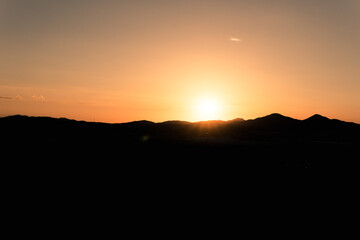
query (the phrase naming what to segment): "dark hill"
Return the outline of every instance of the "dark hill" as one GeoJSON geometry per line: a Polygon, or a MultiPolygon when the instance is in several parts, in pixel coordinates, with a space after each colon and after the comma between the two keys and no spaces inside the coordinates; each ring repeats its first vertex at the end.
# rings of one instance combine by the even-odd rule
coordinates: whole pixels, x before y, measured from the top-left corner
{"type": "MultiPolygon", "coordinates": [[[[15,116],[0,118],[3,187],[2,192],[3,214],[9,223],[20,219],[30,227],[32,222],[38,227],[38,219],[45,220],[48,224],[42,224],[41,229],[55,225],[71,224],[77,228],[81,225],[88,227],[95,223],[96,227],[116,225],[116,230],[126,222],[135,225],[134,233],[141,228],[147,234],[155,229],[171,229],[173,225],[191,224],[197,228],[200,222],[205,225],[220,221],[227,226],[232,224],[239,228],[238,218],[244,219],[239,225],[255,223],[260,219],[269,227],[273,223],[282,230],[289,223],[294,226],[294,219],[300,221],[299,226],[311,223],[314,214],[334,217],[336,206],[340,206],[342,212],[352,212],[349,201],[348,193],[356,192],[350,184],[359,182],[348,178],[359,174],[358,153],[360,146],[360,125],[316,116],[302,121],[275,114],[253,120],[209,121],[192,123],[180,121],[157,123],[147,121],[113,124],[78,121],[62,118],[15,116]],[[277,219],[283,219],[282,224],[273,221],[277,219]],[[317,181],[315,175],[322,180],[317,181]]],[[[313,225],[318,226],[319,218],[315,216],[313,225]]]]}
{"type": "Polygon", "coordinates": [[[196,122],[170,121],[159,123],[144,121],[114,124],[79,121],[62,118],[15,116],[0,118],[0,128],[2,144],[2,155],[5,163],[20,165],[27,173],[41,171],[58,173],[71,171],[103,175],[118,176],[115,172],[124,170],[123,174],[141,174],[140,179],[151,178],[155,173],[165,178],[181,177],[177,174],[187,174],[193,177],[198,173],[212,173],[218,176],[237,176],[238,172],[264,171],[268,172],[281,169],[329,169],[338,171],[340,169],[358,169],[358,151],[360,147],[360,125],[315,115],[305,120],[298,120],[278,114],[272,114],[267,116],[251,120],[211,121],[196,122]]]}
{"type": "Polygon", "coordinates": [[[306,122],[325,122],[329,120],[329,118],[323,116],[318,114],[316,114],[304,120],[306,122]]]}
{"type": "Polygon", "coordinates": [[[353,145],[359,143],[360,125],[327,118],[319,115],[315,115],[305,120],[298,120],[275,113],[270,115],[250,120],[212,121],[205,121],[192,123],[183,121],[171,121],[156,123],[144,120],[126,123],[112,124],[78,121],[62,118],[58,119],[47,117],[30,117],[18,115],[0,118],[0,129],[2,133],[3,139],[11,139],[18,142],[23,141],[30,145],[40,141],[45,145],[53,142],[53,146],[60,145],[66,151],[67,144],[85,147],[89,144],[102,146],[106,145],[128,146],[137,147],[144,144],[158,147],[167,146],[180,146],[212,144],[216,142],[223,144],[235,145],[240,148],[249,144],[260,147],[288,145],[295,142],[299,145],[307,145],[338,144],[353,145]]]}
{"type": "MultiPolygon", "coordinates": [[[[167,137],[171,136],[172,140],[179,141],[196,140],[198,136],[206,135],[208,138],[213,137],[230,138],[228,139],[243,137],[241,133],[246,132],[250,139],[244,139],[244,141],[254,139],[255,135],[261,137],[267,136],[272,133],[275,137],[278,133],[288,133],[282,140],[286,143],[291,137],[300,137],[304,138],[308,135],[325,132],[334,134],[333,138],[342,137],[337,141],[342,141],[352,143],[356,140],[359,133],[360,125],[334,119],[330,119],[317,114],[304,120],[299,120],[284,116],[275,112],[274,114],[250,120],[237,119],[228,121],[203,121],[194,123],[183,121],[168,121],[160,123],[156,123],[144,120],[125,123],[112,124],[71,120],[66,118],[32,117],[18,115],[0,118],[0,127],[3,137],[11,138],[15,137],[24,139],[29,137],[36,138],[41,138],[45,136],[53,138],[68,136],[70,142],[72,138],[80,138],[84,137],[83,141],[87,141],[89,136],[101,136],[109,141],[129,140],[129,143],[137,143],[125,138],[131,136],[133,140],[144,134],[151,134],[155,139],[167,141],[167,137]],[[179,134],[178,138],[173,135],[179,134]],[[110,138],[116,136],[115,140],[110,138]]],[[[303,140],[308,142],[312,141],[311,137],[303,140]]],[[[322,139],[326,141],[329,139],[322,139]]]]}
{"type": "Polygon", "coordinates": [[[275,113],[270,115],[252,120],[248,120],[247,123],[248,126],[254,127],[258,129],[264,129],[273,130],[286,129],[295,128],[297,124],[298,125],[300,121],[289,117],[287,117],[277,113],[275,113]]]}

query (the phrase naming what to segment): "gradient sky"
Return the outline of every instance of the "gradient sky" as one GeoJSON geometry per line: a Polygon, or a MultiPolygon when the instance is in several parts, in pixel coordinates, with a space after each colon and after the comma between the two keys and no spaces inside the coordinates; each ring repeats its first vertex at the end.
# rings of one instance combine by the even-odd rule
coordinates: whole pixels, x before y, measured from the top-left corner
{"type": "Polygon", "coordinates": [[[193,121],[202,119],[196,113],[196,104],[203,99],[216,99],[220,105],[217,118],[225,120],[241,117],[246,119],[263,116],[274,112],[300,119],[306,118],[316,113],[348,121],[360,122],[360,0],[153,0],[58,0],[0,0],[0,116],[19,114],[38,116],[64,117],[90,121],[123,122],[143,119],[161,121],[177,119],[193,121]]]}

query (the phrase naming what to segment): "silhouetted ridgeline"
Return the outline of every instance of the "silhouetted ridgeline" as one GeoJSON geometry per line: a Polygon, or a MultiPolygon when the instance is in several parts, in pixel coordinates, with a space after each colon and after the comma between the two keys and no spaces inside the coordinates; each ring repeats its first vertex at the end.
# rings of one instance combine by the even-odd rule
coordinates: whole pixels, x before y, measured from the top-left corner
{"type": "MultiPolygon", "coordinates": [[[[71,120],[62,118],[15,116],[0,118],[0,127],[2,143],[2,162],[5,174],[5,205],[9,211],[8,221],[22,220],[33,223],[35,219],[52,219],[45,222],[47,229],[65,222],[75,226],[92,224],[96,221],[96,226],[118,224],[114,219],[124,218],[127,224],[135,222],[135,230],[141,228],[151,232],[161,227],[160,232],[185,222],[189,224],[212,224],[229,226],[236,223],[231,220],[235,215],[242,227],[249,228],[260,219],[264,220],[269,229],[273,229],[274,225],[289,228],[300,225],[290,223],[306,218],[306,222],[309,226],[315,213],[329,220],[329,208],[332,216],[338,214],[336,206],[343,199],[343,210],[354,200],[351,189],[356,180],[348,179],[358,175],[346,173],[351,170],[358,172],[360,137],[360,128],[358,124],[339,121],[316,115],[304,120],[297,120],[277,114],[267,116],[251,120],[236,119],[231,121],[208,121],[192,123],[181,121],[171,121],[160,123],[141,121],[118,124],[97,123],[71,120]],[[321,182],[303,173],[312,169],[322,173],[321,182]],[[301,169],[303,174],[280,174],[280,169],[301,169]],[[275,222],[271,216],[276,216],[286,221],[275,222]],[[325,171],[329,175],[323,178],[325,171]]],[[[318,227],[318,222],[312,224],[318,227]]]]}
{"type": "Polygon", "coordinates": [[[277,114],[273,114],[251,120],[236,119],[229,121],[205,121],[192,123],[183,121],[170,121],[159,123],[155,123],[148,121],[140,121],[117,124],[112,124],[78,121],[62,118],[58,119],[46,117],[30,117],[18,115],[0,118],[0,128],[6,149],[11,151],[13,156],[19,158],[32,158],[50,161],[60,159],[64,161],[85,161],[89,160],[126,162],[146,160],[150,162],[161,161],[171,162],[179,160],[194,163],[207,160],[228,161],[248,167],[283,168],[294,167],[298,168],[325,167],[333,164],[337,161],[336,165],[351,164],[355,159],[353,154],[360,142],[360,125],[327,118],[319,115],[315,115],[305,120],[299,120],[277,114]]]}
{"type": "Polygon", "coordinates": [[[273,114],[252,120],[237,119],[228,121],[205,121],[192,123],[183,121],[170,121],[159,123],[147,121],[139,121],[117,124],[113,124],[79,121],[71,120],[64,118],[59,119],[47,117],[31,117],[18,115],[0,118],[0,127],[3,138],[14,141],[13,143],[29,145],[45,145],[49,146],[53,143],[65,146],[73,144],[105,144],[115,145],[119,143],[127,145],[162,144],[194,144],[207,145],[211,144],[230,145],[266,145],[299,143],[310,144],[346,144],[350,145],[359,143],[359,124],[351,123],[316,115],[304,120],[299,120],[277,114],[273,114]]]}

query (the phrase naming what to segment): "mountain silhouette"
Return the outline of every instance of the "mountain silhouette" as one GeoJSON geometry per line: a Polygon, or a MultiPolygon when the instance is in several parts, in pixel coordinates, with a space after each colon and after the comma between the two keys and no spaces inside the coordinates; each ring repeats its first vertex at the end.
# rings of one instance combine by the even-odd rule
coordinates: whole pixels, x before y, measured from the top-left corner
{"type": "Polygon", "coordinates": [[[306,119],[305,120],[305,121],[320,122],[328,121],[330,119],[328,118],[318,114],[314,114],[314,115],[306,119]]]}
{"type": "MultiPolygon", "coordinates": [[[[313,134],[326,131],[340,137],[340,140],[352,142],[360,129],[359,124],[332,119],[316,114],[304,120],[298,120],[276,113],[250,120],[238,119],[223,121],[218,120],[214,121],[189,122],[183,121],[169,121],[158,123],[144,120],[125,123],[108,124],[108,123],[89,122],[72,120],[64,118],[38,117],[31,117],[18,115],[0,118],[0,127],[4,136],[11,138],[15,137],[20,138],[32,137],[36,139],[46,136],[54,139],[68,134],[71,142],[71,137],[80,138],[91,135],[103,135],[103,137],[116,137],[116,139],[126,140],[134,139],[140,134],[151,134],[155,139],[170,140],[166,138],[171,136],[173,140],[197,140],[197,137],[205,134],[209,137],[234,138],[245,137],[241,134],[245,131],[252,140],[256,136],[268,136],[270,132],[274,135],[285,132],[288,134],[283,140],[290,140],[290,135],[295,134],[293,137],[300,136],[305,137],[309,134],[313,134]],[[130,139],[125,138],[131,136],[130,139]]],[[[307,141],[312,141],[310,135],[307,141]]]]}
{"type": "MultiPolygon", "coordinates": [[[[347,195],[333,193],[337,187],[346,192],[354,192],[349,176],[358,176],[358,151],[360,147],[360,125],[315,115],[305,120],[298,120],[278,114],[272,114],[251,120],[236,119],[228,121],[204,121],[200,122],[170,121],[155,123],[146,120],[115,124],[79,121],[64,118],[32,117],[18,115],[0,118],[0,123],[3,176],[5,186],[3,203],[9,211],[9,219],[25,216],[32,221],[38,217],[48,219],[48,215],[55,216],[53,222],[69,222],[74,215],[85,225],[89,224],[95,219],[100,219],[105,225],[118,223],[113,219],[124,218],[125,222],[141,220],[147,227],[166,226],[175,221],[188,223],[194,220],[194,226],[198,226],[198,218],[205,222],[214,219],[232,219],[241,215],[246,222],[253,221],[260,216],[270,216],[269,222],[273,222],[272,215],[289,219],[289,214],[307,219],[314,213],[326,214],[347,195]],[[318,181],[309,173],[317,170],[318,181]],[[329,195],[321,195],[328,189],[329,195]],[[350,170],[357,171],[351,175],[350,170]]],[[[349,206],[347,200],[340,206],[349,206]]]]}
{"type": "Polygon", "coordinates": [[[253,120],[248,120],[247,123],[249,126],[253,126],[255,127],[265,129],[263,128],[272,129],[280,129],[293,127],[301,121],[288,117],[287,117],[277,113],[274,113],[263,117],[257,118],[253,120]]]}
{"type": "Polygon", "coordinates": [[[32,117],[17,115],[0,118],[0,127],[2,146],[2,155],[6,157],[4,163],[17,165],[17,171],[28,177],[36,173],[41,175],[46,174],[59,176],[66,173],[73,178],[78,174],[86,178],[118,176],[119,172],[124,176],[131,178],[136,176],[143,181],[160,177],[162,179],[182,179],[185,173],[190,179],[202,176],[211,179],[210,173],[223,177],[238,176],[238,171],[246,171],[241,174],[263,171],[264,174],[282,169],[326,169],[330,172],[342,169],[358,169],[357,155],[360,148],[360,125],[315,115],[301,121],[276,113],[262,117],[249,120],[237,119],[226,121],[203,121],[199,122],[171,121],[156,123],[147,120],[113,124],[94,122],[78,121],[64,118],[32,117]]]}
{"type": "Polygon", "coordinates": [[[298,120],[276,113],[262,117],[249,120],[238,119],[227,121],[203,121],[199,122],[169,121],[158,123],[151,122],[147,120],[113,124],[79,121],[64,118],[32,117],[18,115],[0,118],[0,128],[3,138],[8,142],[14,141],[18,144],[24,144],[28,147],[37,144],[45,146],[54,143],[48,147],[60,146],[65,151],[69,147],[77,146],[84,148],[94,145],[95,149],[108,148],[105,146],[112,146],[123,147],[124,151],[133,148],[153,146],[149,150],[165,147],[185,147],[201,145],[203,147],[213,145],[215,151],[218,143],[220,147],[236,147],[248,150],[249,143],[252,147],[265,148],[276,145],[276,147],[287,146],[298,148],[308,146],[328,147],[329,145],[333,147],[354,146],[359,144],[360,125],[333,119],[329,119],[317,114],[304,120],[298,120]]]}

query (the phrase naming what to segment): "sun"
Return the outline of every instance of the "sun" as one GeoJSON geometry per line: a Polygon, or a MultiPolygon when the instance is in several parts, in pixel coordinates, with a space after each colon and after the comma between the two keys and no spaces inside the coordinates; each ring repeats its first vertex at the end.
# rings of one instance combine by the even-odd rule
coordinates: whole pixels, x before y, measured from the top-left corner
{"type": "Polygon", "coordinates": [[[196,108],[197,115],[198,119],[203,120],[212,120],[217,119],[219,118],[220,106],[219,102],[215,99],[205,98],[207,99],[202,99],[198,101],[196,108]]]}

